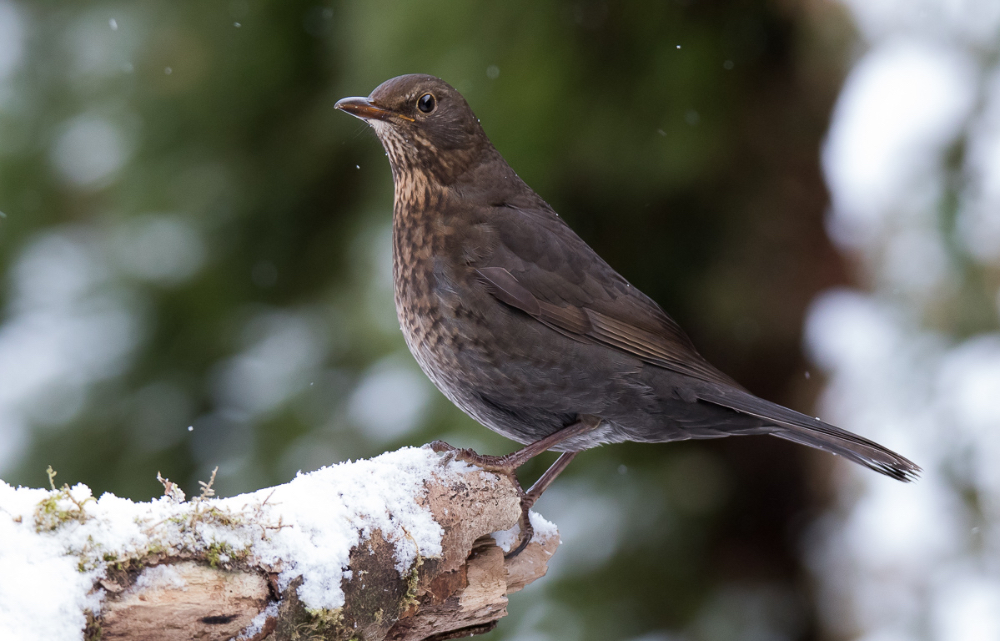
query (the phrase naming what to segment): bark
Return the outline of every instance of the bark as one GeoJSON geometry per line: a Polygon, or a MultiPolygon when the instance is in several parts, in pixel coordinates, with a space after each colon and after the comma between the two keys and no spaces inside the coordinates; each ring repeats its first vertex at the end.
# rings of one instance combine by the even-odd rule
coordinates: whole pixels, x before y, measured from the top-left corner
{"type": "Polygon", "coordinates": [[[333,639],[397,640],[448,639],[489,631],[506,614],[507,596],[546,574],[548,560],[559,544],[558,534],[537,535],[518,557],[507,559],[490,534],[514,527],[520,514],[518,491],[512,480],[470,468],[467,472],[431,475],[425,483],[426,493],[413,499],[428,508],[444,531],[441,556],[419,559],[406,577],[396,569],[392,546],[377,530],[350,551],[350,578],[341,583],[347,600],[337,611],[308,611],[297,596],[298,580],[279,591],[274,567],[263,567],[248,560],[212,567],[210,559],[197,554],[165,555],[145,559],[141,568],[110,573],[95,586],[107,592],[99,616],[91,620],[86,639],[172,640],[245,638],[254,640],[333,639]]]}

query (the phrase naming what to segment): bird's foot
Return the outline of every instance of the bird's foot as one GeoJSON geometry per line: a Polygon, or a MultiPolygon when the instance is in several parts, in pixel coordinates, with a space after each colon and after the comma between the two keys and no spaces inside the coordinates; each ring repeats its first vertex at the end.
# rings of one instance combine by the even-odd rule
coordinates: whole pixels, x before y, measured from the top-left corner
{"type": "Polygon", "coordinates": [[[457,448],[442,441],[434,441],[430,445],[434,452],[450,454],[452,459],[466,462],[480,467],[486,471],[512,476],[522,462],[512,459],[511,455],[499,456],[482,455],[469,448],[457,448]]]}
{"type": "Polygon", "coordinates": [[[518,546],[504,557],[508,559],[517,556],[530,542],[533,536],[533,530],[530,520],[530,509],[548,487],[579,453],[576,452],[564,452],[535,483],[527,492],[522,491],[520,503],[522,512],[519,520],[520,530],[520,541],[518,546]]]}
{"type": "Polygon", "coordinates": [[[530,542],[533,535],[533,529],[530,523],[530,509],[537,499],[538,495],[533,495],[531,491],[525,492],[520,483],[515,473],[517,466],[512,464],[508,456],[496,456],[482,455],[469,448],[457,448],[442,441],[434,441],[430,445],[435,452],[446,454],[454,460],[460,460],[478,466],[484,470],[506,476],[511,479],[519,495],[521,512],[518,522],[520,531],[518,545],[509,552],[505,553],[505,559],[513,558],[523,551],[530,542]]]}
{"type": "MultiPolygon", "coordinates": [[[[535,454],[534,450],[541,444],[545,445],[542,451],[547,448],[546,438],[511,454],[503,456],[491,456],[481,455],[470,449],[460,449],[441,441],[434,441],[430,445],[435,452],[447,454],[455,459],[467,462],[478,466],[485,470],[506,476],[511,479],[519,494],[521,511],[519,519],[520,531],[520,541],[515,549],[505,554],[505,558],[512,558],[525,549],[533,535],[533,529],[530,523],[530,509],[545,490],[575,457],[578,452],[564,452],[557,460],[527,492],[524,491],[515,473],[518,467],[535,454]]],[[[566,429],[567,434],[579,431],[580,422],[566,429]]]]}

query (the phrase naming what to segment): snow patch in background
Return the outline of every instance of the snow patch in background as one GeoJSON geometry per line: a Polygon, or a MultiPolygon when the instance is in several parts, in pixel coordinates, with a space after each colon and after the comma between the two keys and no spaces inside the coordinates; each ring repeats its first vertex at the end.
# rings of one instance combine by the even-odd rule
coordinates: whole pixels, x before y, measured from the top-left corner
{"type": "Polygon", "coordinates": [[[58,426],[73,419],[81,409],[88,387],[121,373],[137,345],[144,329],[137,301],[125,290],[108,286],[113,276],[97,236],[85,228],[67,227],[43,233],[27,244],[11,270],[10,294],[6,318],[0,328],[0,444],[0,471],[14,462],[30,441],[29,424],[44,427],[58,426]]]}
{"type": "Polygon", "coordinates": [[[352,421],[360,427],[359,432],[378,442],[390,442],[417,428],[423,421],[431,400],[431,389],[425,376],[409,363],[390,357],[373,366],[365,375],[354,391],[348,403],[348,413],[352,421]]]}
{"type": "Polygon", "coordinates": [[[903,224],[908,217],[934,217],[933,205],[941,195],[940,154],[951,143],[966,119],[975,99],[975,67],[972,61],[954,49],[908,39],[894,39],[866,54],[849,74],[837,104],[823,154],[823,164],[831,191],[835,213],[831,221],[834,240],[848,248],[864,247],[897,230],[893,224],[903,224]]]}
{"type": "Polygon", "coordinates": [[[104,186],[113,175],[125,164],[131,152],[130,145],[120,127],[107,118],[93,114],[83,114],[65,124],[63,131],[56,141],[51,153],[52,163],[65,181],[79,187],[96,188],[104,186]]]}
{"type": "Polygon", "coordinates": [[[323,318],[310,311],[267,310],[253,314],[244,325],[242,336],[245,347],[241,352],[218,365],[214,377],[214,396],[220,411],[244,420],[265,416],[300,392],[319,376],[327,344],[323,318]]]}
{"type": "Polygon", "coordinates": [[[845,464],[840,467],[840,494],[834,507],[814,525],[807,559],[817,579],[824,636],[872,640],[980,640],[1000,638],[1000,433],[1000,300],[994,283],[1000,282],[1000,79],[1000,4],[994,1],[898,0],[845,0],[870,46],[847,78],[835,111],[822,158],[833,201],[828,227],[835,242],[852,252],[871,291],[835,289],[819,296],[809,312],[805,335],[810,355],[830,376],[821,409],[837,424],[875,439],[918,462],[926,472],[916,483],[903,485],[845,464]]]}
{"type": "Polygon", "coordinates": [[[206,258],[207,250],[200,234],[184,216],[175,214],[148,214],[123,221],[109,235],[109,248],[123,273],[158,284],[169,285],[178,284],[192,277],[202,266],[206,258]]]}
{"type": "Polygon", "coordinates": [[[900,34],[908,34],[927,41],[951,41],[961,43],[970,49],[976,46],[991,46],[996,44],[997,31],[1000,27],[1000,4],[991,0],[839,0],[849,8],[859,28],[869,42],[884,41],[900,34]]]}
{"type": "Polygon", "coordinates": [[[20,64],[23,55],[24,35],[24,26],[20,15],[16,7],[13,3],[4,0],[0,0],[0,82],[4,81],[14,73],[20,64]]]}

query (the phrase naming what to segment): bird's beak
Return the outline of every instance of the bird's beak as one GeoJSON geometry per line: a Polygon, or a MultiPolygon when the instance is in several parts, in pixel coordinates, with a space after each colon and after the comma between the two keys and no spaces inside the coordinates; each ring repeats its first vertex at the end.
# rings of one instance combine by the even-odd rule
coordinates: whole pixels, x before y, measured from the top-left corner
{"type": "Polygon", "coordinates": [[[360,119],[367,120],[380,120],[385,121],[397,118],[413,122],[413,119],[375,105],[366,98],[362,97],[348,97],[340,100],[335,104],[335,108],[343,111],[360,119]]]}

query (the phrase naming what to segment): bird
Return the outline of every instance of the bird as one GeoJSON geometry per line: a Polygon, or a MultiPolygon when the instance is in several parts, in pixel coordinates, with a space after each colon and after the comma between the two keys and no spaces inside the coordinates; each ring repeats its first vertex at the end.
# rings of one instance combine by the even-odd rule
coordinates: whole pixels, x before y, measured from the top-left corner
{"type": "Polygon", "coordinates": [[[549,449],[561,455],[528,491],[521,490],[521,542],[509,557],[523,550],[532,535],[527,510],[579,452],[605,444],[625,442],[655,443],[746,435],[769,435],[832,453],[901,481],[913,481],[922,470],[914,463],[879,444],[821,420],[756,396],[704,359],[685,332],[661,307],[614,270],[514,171],[490,141],[466,99],[447,82],[427,74],[406,74],[383,82],[367,97],[341,98],[334,107],[368,123],[385,149],[393,176],[394,198],[392,231],[394,296],[399,323],[408,347],[423,371],[448,399],[481,424],[525,447],[505,456],[488,456],[435,441],[434,449],[511,476],[524,462],[549,449]]]}

